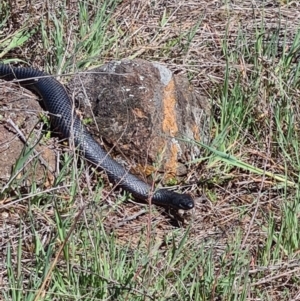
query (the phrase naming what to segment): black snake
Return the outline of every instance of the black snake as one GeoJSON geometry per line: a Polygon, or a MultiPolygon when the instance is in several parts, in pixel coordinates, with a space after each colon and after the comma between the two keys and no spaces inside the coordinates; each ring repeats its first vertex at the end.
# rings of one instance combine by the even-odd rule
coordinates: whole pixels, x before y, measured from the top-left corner
{"type": "Polygon", "coordinates": [[[18,80],[20,85],[39,94],[42,97],[45,108],[51,115],[51,123],[53,128],[58,130],[63,137],[74,139],[74,144],[83,154],[86,160],[103,169],[107,174],[110,180],[132,194],[135,198],[156,204],[184,210],[192,209],[194,206],[194,202],[190,195],[177,193],[166,189],[156,189],[153,191],[152,187],[128,172],[125,168],[110,157],[107,153],[95,140],[83,125],[78,117],[74,112],[73,104],[63,85],[54,78],[41,71],[30,68],[21,68],[13,67],[4,64],[0,64],[0,78],[7,81],[18,80]]]}

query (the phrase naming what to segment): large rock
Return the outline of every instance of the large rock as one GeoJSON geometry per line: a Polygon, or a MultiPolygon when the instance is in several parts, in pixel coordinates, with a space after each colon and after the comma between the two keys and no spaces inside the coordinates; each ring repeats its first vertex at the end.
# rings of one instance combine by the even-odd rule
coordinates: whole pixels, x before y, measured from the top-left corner
{"type": "Polygon", "coordinates": [[[84,73],[78,73],[68,85],[72,95],[85,111],[84,115],[91,117],[96,121],[100,136],[119,153],[121,153],[135,173],[146,175],[154,171],[161,171],[169,180],[186,173],[185,163],[199,156],[201,151],[196,144],[186,142],[185,139],[200,140],[207,140],[207,114],[208,102],[202,97],[198,97],[185,76],[181,75],[174,76],[170,70],[162,65],[138,59],[132,60],[113,61],[100,67],[84,73]]]}

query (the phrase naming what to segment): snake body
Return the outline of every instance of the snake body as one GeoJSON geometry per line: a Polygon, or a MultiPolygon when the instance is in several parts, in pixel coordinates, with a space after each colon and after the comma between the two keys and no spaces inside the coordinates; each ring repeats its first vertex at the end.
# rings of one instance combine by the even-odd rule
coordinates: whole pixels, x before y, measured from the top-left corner
{"type": "Polygon", "coordinates": [[[194,202],[190,195],[186,194],[182,194],[165,189],[155,189],[154,192],[152,187],[128,172],[124,167],[110,157],[106,151],[100,146],[83,125],[78,117],[74,112],[74,107],[70,98],[64,86],[54,78],[43,72],[32,68],[14,67],[4,64],[0,64],[0,78],[7,81],[18,80],[20,85],[39,94],[43,101],[46,110],[50,113],[51,119],[51,124],[54,129],[59,131],[64,138],[69,138],[73,139],[75,147],[79,149],[87,161],[99,167],[105,171],[111,181],[130,193],[136,198],[148,202],[150,201],[154,204],[185,210],[194,208],[194,202]]]}

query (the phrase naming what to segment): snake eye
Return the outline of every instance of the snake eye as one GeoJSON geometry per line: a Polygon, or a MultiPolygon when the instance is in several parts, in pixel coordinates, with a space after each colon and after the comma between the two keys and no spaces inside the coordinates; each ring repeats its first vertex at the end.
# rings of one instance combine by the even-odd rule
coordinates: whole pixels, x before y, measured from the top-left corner
{"type": "Polygon", "coordinates": [[[194,202],[192,201],[188,201],[187,205],[186,203],[186,208],[190,209],[194,208],[194,202]]]}
{"type": "Polygon", "coordinates": [[[188,200],[184,202],[181,204],[182,209],[188,210],[194,208],[194,204],[193,200],[188,200]]]}

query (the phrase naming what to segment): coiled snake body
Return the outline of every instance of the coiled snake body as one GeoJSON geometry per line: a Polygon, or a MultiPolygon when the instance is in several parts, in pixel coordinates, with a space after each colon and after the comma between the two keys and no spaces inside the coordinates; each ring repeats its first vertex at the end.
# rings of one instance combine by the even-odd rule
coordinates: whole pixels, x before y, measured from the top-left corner
{"type": "Polygon", "coordinates": [[[74,112],[72,102],[67,93],[63,85],[56,80],[45,73],[31,68],[18,68],[3,64],[0,64],[0,78],[9,81],[15,80],[20,80],[20,85],[39,94],[42,97],[45,108],[51,115],[51,123],[54,129],[57,129],[63,137],[74,139],[74,144],[83,154],[86,160],[103,169],[107,174],[110,180],[130,193],[136,198],[145,201],[149,201],[150,197],[152,203],[184,210],[192,209],[194,206],[194,202],[190,195],[186,194],[181,194],[165,189],[157,189],[152,194],[152,187],[147,184],[128,172],[124,167],[112,159],[107,153],[94,139],[81,122],[79,118],[74,112]]]}

